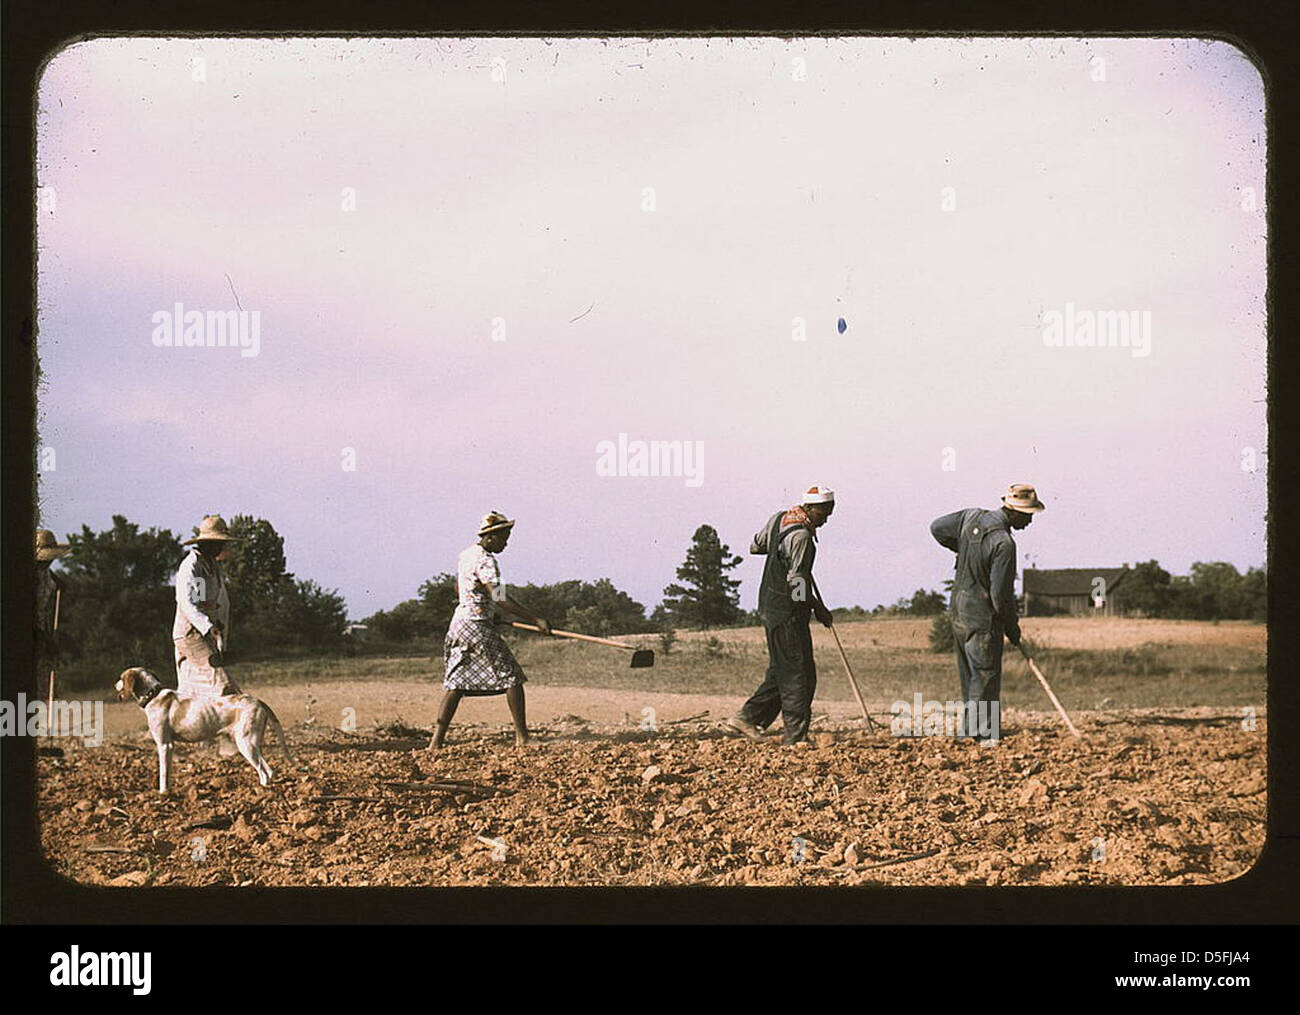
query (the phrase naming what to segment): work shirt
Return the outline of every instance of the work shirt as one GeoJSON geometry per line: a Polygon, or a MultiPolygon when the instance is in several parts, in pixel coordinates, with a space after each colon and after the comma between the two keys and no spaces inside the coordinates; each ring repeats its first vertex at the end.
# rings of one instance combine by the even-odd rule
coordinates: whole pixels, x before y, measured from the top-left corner
{"type": "Polygon", "coordinates": [[[36,673],[43,676],[47,670],[52,669],[58,661],[59,649],[55,624],[58,592],[62,587],[62,581],[52,573],[48,565],[38,565],[36,579],[36,650],[38,658],[36,673]]]}
{"type": "Polygon", "coordinates": [[[816,553],[815,529],[798,508],[775,513],[754,537],[749,553],[768,556],[760,588],[759,611],[766,622],[776,622],[797,613],[808,614],[813,598],[812,569],[816,553]],[[775,542],[775,555],[771,550],[775,542]]]}
{"type": "Polygon", "coordinates": [[[1006,633],[1019,635],[1018,610],[1014,587],[1017,568],[1015,543],[1003,512],[973,508],[959,511],[935,519],[931,525],[931,533],[940,544],[957,553],[955,577],[950,609],[955,624],[969,630],[990,629],[997,621],[1006,633]]]}
{"type": "Polygon", "coordinates": [[[500,569],[495,556],[476,543],[460,553],[458,560],[457,585],[458,603],[453,619],[484,621],[493,621],[495,614],[495,606],[490,588],[501,586],[500,569]]]}
{"type": "Polygon", "coordinates": [[[36,578],[36,591],[37,603],[36,614],[38,631],[48,631],[54,629],[55,611],[57,593],[62,587],[62,583],[54,574],[48,566],[38,566],[36,578]]]}
{"type": "Polygon", "coordinates": [[[213,621],[220,621],[227,640],[230,633],[230,607],[229,596],[218,563],[201,555],[196,546],[191,548],[178,569],[175,587],[176,608],[172,636],[174,640],[184,638],[192,628],[205,637],[211,629],[213,621]]]}

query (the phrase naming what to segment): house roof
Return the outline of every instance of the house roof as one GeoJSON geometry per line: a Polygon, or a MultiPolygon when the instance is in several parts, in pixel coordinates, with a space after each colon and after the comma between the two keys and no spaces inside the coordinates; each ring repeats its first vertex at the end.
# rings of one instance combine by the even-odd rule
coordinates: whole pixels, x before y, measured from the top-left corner
{"type": "Polygon", "coordinates": [[[1093,595],[1095,578],[1104,579],[1106,592],[1112,591],[1132,569],[1124,567],[1101,567],[1096,568],[1044,569],[1027,569],[1023,571],[1023,589],[1025,593],[1044,595],[1093,595]]]}

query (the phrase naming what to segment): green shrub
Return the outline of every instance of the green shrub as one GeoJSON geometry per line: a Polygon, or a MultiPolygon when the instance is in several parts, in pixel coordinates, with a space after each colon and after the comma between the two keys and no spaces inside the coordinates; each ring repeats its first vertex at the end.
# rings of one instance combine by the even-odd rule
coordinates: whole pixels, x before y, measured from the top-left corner
{"type": "Polygon", "coordinates": [[[950,615],[946,613],[941,613],[934,616],[928,638],[931,651],[935,653],[949,653],[955,651],[955,642],[950,615]]]}

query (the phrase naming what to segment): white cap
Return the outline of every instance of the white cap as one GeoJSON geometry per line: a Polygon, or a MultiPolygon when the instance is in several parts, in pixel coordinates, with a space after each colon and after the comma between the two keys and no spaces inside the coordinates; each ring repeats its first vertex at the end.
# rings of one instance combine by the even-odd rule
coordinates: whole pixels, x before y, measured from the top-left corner
{"type": "Polygon", "coordinates": [[[834,491],[828,487],[822,484],[815,484],[807,489],[802,498],[802,504],[835,503],[834,491]]]}

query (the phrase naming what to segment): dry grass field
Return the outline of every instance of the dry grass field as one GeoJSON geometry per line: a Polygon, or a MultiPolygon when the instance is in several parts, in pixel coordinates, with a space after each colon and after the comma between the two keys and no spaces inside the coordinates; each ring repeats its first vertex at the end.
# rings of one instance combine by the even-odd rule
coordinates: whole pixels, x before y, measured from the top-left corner
{"type": "MultiPolygon", "coordinates": [[[[1135,648],[1145,644],[1251,648],[1262,650],[1266,644],[1267,630],[1264,625],[1243,621],[1212,622],[1117,618],[1044,617],[1022,619],[1022,632],[1036,643],[1048,647],[1087,649],[1112,649],[1135,648]]],[[[931,618],[888,618],[838,623],[837,627],[846,648],[880,647],[884,648],[927,650],[931,618]]],[[[758,645],[763,645],[763,629],[755,627],[714,633],[720,638],[758,645]]],[[[706,632],[681,632],[682,642],[704,641],[712,635],[706,632]]],[[[813,623],[814,638],[820,633],[829,644],[829,634],[813,623]]]]}
{"type": "MultiPolygon", "coordinates": [[[[1034,643],[1036,659],[1067,709],[1263,705],[1267,628],[1247,622],[1210,623],[1098,618],[1029,618],[1024,624],[1025,637],[1034,643]]],[[[761,680],[768,660],[761,627],[682,633],[666,655],[656,635],[631,636],[624,640],[656,650],[656,665],[650,669],[629,670],[627,655],[612,649],[515,632],[507,634],[533,685],[746,697],[761,680]]],[[[836,626],[866,698],[878,709],[920,693],[926,699],[945,700],[958,694],[955,663],[949,653],[936,654],[928,648],[929,619],[887,619],[844,623],[836,626]]],[[[232,674],[245,686],[354,681],[441,681],[441,647],[429,640],[422,655],[231,665],[232,674]]],[[[819,675],[818,700],[853,700],[829,631],[814,623],[812,630],[819,675]]],[[[1047,707],[1041,690],[1017,652],[1006,646],[1003,698],[1009,707],[1047,707]]]]}

